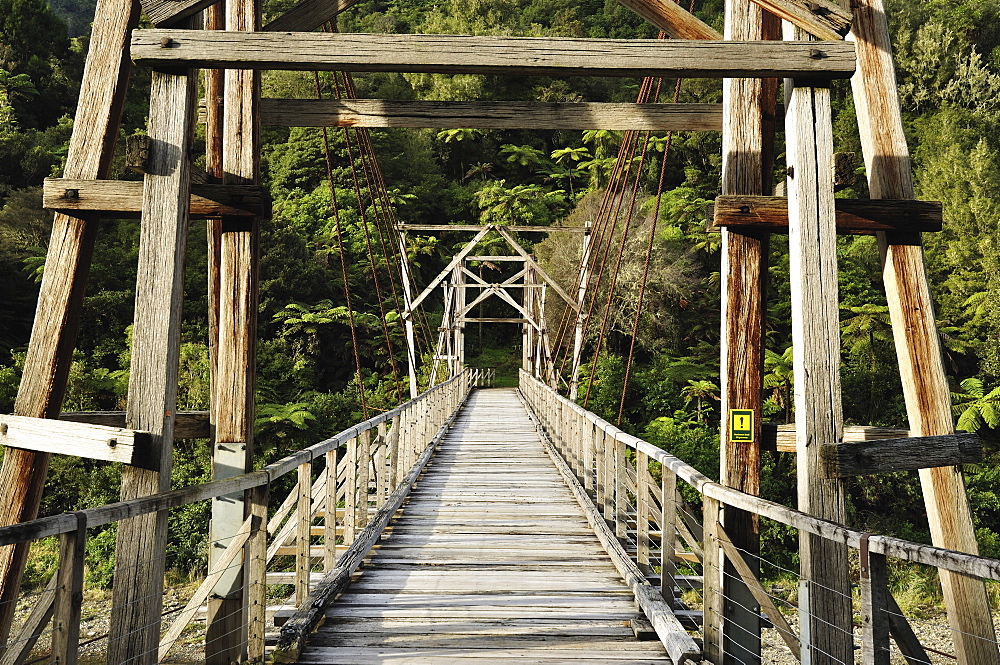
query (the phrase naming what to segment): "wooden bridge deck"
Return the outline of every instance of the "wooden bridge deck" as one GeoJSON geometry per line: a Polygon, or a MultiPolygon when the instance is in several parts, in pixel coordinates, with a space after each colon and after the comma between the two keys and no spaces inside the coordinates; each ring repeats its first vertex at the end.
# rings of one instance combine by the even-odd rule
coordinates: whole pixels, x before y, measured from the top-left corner
{"type": "Polygon", "coordinates": [[[350,588],[328,609],[326,623],[309,641],[298,662],[314,664],[442,664],[511,662],[544,664],[598,662],[620,665],[671,662],[659,641],[636,641],[628,624],[639,616],[632,597],[540,443],[539,436],[513,389],[476,390],[413,491],[410,498],[350,588]]]}

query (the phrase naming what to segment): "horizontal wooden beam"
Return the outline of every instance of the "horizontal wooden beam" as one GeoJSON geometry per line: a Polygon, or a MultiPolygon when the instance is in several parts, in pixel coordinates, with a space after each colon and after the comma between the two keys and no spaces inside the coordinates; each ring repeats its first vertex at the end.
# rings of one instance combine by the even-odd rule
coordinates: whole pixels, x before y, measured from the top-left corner
{"type": "Polygon", "coordinates": [[[0,445],[30,450],[124,463],[149,468],[153,461],[150,453],[151,439],[148,433],[129,430],[124,428],[13,415],[0,415],[0,445]]]}
{"type": "Polygon", "coordinates": [[[281,16],[275,19],[263,27],[262,31],[279,32],[306,32],[314,30],[356,4],[358,0],[303,0],[281,16]]]}
{"type": "MultiPolygon", "coordinates": [[[[208,438],[212,437],[209,411],[174,411],[174,439],[193,439],[208,438]]],[[[125,428],[125,411],[80,411],[78,412],[64,412],[59,415],[59,420],[121,428],[125,428]]]]}
{"type": "MultiPolygon", "coordinates": [[[[401,231],[420,232],[470,232],[477,233],[488,227],[483,225],[463,225],[441,224],[424,225],[414,224],[398,224],[397,229],[401,231]]],[[[551,233],[555,232],[586,233],[590,231],[590,227],[578,226],[514,226],[504,227],[515,233],[530,232],[551,233]]]]}
{"type": "Polygon", "coordinates": [[[491,256],[467,256],[466,261],[477,261],[500,262],[523,262],[525,261],[524,257],[520,256],[506,255],[502,256],[496,255],[491,256]]]}
{"type": "Polygon", "coordinates": [[[823,444],[819,452],[826,468],[832,477],[867,475],[941,467],[981,462],[983,457],[982,443],[978,435],[970,433],[947,435],[888,439],[859,443],[823,444]]]}
{"type": "Polygon", "coordinates": [[[463,317],[460,322],[469,323],[529,323],[531,322],[524,318],[483,318],[463,317]]]}
{"type": "Polygon", "coordinates": [[[664,32],[673,39],[708,40],[722,40],[724,36],[684,9],[673,0],[619,0],[620,4],[631,10],[664,32]]]}
{"type": "MultiPolygon", "coordinates": [[[[762,428],[762,449],[796,453],[796,433],[794,424],[782,425],[769,424],[765,423],[762,428]]],[[[909,436],[909,430],[901,429],[864,426],[844,426],[844,443],[855,442],[860,442],[907,437],[909,436]]]]}
{"type": "Polygon", "coordinates": [[[820,39],[833,40],[842,38],[850,31],[853,19],[853,11],[844,8],[835,0],[751,0],[756,4],[773,14],[793,24],[820,39]]]}
{"type": "Polygon", "coordinates": [[[848,42],[631,40],[551,38],[514,38],[481,36],[332,33],[281,33],[154,29],[133,31],[131,47],[132,61],[141,66],[210,68],[412,72],[462,74],[640,77],[645,76],[719,78],[723,77],[836,79],[851,77],[856,67],[854,44],[848,42]]]}
{"type": "MultiPolygon", "coordinates": [[[[888,231],[906,231],[935,232],[941,230],[943,221],[941,202],[903,200],[835,199],[837,229],[839,233],[866,235],[888,231]]],[[[720,196],[715,199],[713,218],[708,225],[708,231],[720,231],[722,227],[750,229],[780,233],[788,233],[788,200],[784,197],[748,196],[720,196]]]]}
{"type": "Polygon", "coordinates": [[[323,100],[315,99],[261,99],[262,124],[272,126],[309,127],[438,128],[521,129],[551,129],[584,130],[592,129],[668,131],[722,131],[722,108],[721,104],[619,103],[573,102],[559,103],[527,102],[431,101],[398,101],[367,99],[323,100]]]}
{"type": "Polygon", "coordinates": [[[140,0],[143,11],[155,27],[167,27],[176,25],[185,19],[214,4],[220,0],[140,0]]]}
{"type": "MultiPolygon", "coordinates": [[[[43,207],[69,213],[76,211],[95,211],[123,217],[136,217],[141,212],[143,181],[85,180],[45,178],[43,190],[43,207]]],[[[270,203],[260,186],[245,185],[192,184],[190,217],[253,216],[270,217],[270,203]]]]}

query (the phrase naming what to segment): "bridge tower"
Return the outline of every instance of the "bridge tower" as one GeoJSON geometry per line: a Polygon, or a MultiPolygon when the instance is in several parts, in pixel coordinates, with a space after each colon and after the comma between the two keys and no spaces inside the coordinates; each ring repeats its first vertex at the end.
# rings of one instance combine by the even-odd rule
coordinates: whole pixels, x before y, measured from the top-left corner
{"type": "MultiPolygon", "coordinates": [[[[724,37],[672,2],[621,0],[675,39],[658,41],[485,38],[450,36],[324,34],[311,32],[354,4],[352,0],[304,0],[265,26],[256,0],[107,0],[99,1],[64,177],[46,183],[46,204],[57,212],[16,412],[44,434],[30,438],[9,431],[0,479],[0,526],[30,520],[37,514],[50,454],[67,452],[56,440],[86,441],[83,430],[61,431],[46,422],[60,415],[100,214],[140,214],[142,221],[130,390],[122,436],[144,441],[123,464],[123,500],[169,490],[174,432],[185,246],[190,218],[209,218],[215,477],[247,471],[253,444],[255,330],[261,203],[258,160],[260,120],[286,125],[655,129],[723,129],[724,175],[715,223],[723,229],[723,385],[725,413],[747,413],[752,425],[738,432],[726,418],[722,438],[724,483],[752,494],[759,490],[763,292],[769,234],[782,229],[790,234],[794,321],[799,509],[833,521],[844,521],[842,481],[822,462],[819,445],[841,442],[835,236],[840,218],[833,196],[830,81],[852,78],[871,196],[882,201],[881,217],[865,227],[877,233],[912,434],[927,437],[953,433],[950,403],[918,230],[910,221],[916,209],[882,0],[727,0],[724,37]],[[515,75],[675,76],[722,78],[726,84],[720,124],[717,109],[683,109],[665,105],[446,103],[357,101],[261,100],[259,72],[263,69],[461,73],[515,75]],[[137,150],[142,187],[107,181],[132,64],[152,69],[148,138],[137,150]],[[769,198],[779,79],[785,79],[785,131],[789,157],[786,202],[769,198]],[[199,70],[206,71],[208,184],[195,185],[191,160],[199,70]],[[141,10],[156,28],[136,30],[141,10]]],[[[110,662],[138,664],[155,661],[167,520],[163,513],[123,520],[119,527],[110,662]]],[[[850,644],[834,627],[850,625],[846,547],[807,537],[802,573],[812,584],[810,632],[816,651],[813,662],[851,661],[850,644]]],[[[961,664],[998,664],[984,585],[961,575],[941,573],[950,620],[958,635],[961,664]]],[[[975,553],[977,549],[960,469],[950,465],[920,471],[935,545],[975,553]]],[[[730,662],[738,652],[759,660],[760,620],[751,596],[734,582],[727,593],[749,611],[711,599],[705,615],[706,654],[713,663],[730,662]]],[[[244,639],[240,612],[252,600],[237,592],[241,571],[222,578],[209,609],[209,632],[221,637],[207,656],[210,663],[231,663],[261,653],[262,641],[244,639]]],[[[484,234],[493,229],[519,250],[507,228],[482,227],[428,290],[448,279],[455,324],[448,361],[460,364],[469,285],[463,263],[484,234]]],[[[28,548],[15,545],[0,554],[0,639],[6,636],[28,548]]],[[[220,499],[213,508],[212,540],[224,542],[243,522],[249,511],[242,495],[220,499]]],[[[548,373],[541,299],[534,295],[524,313],[535,370],[548,373]]],[[[718,519],[739,547],[754,552],[757,528],[752,516],[728,508],[718,519]]],[[[552,290],[577,311],[579,299],[568,294],[524,251],[526,291],[552,290]]],[[[78,445],[73,454],[108,455],[105,442],[78,445]]],[[[410,313],[428,296],[427,288],[409,302],[410,313]]],[[[725,570],[724,556],[706,551],[725,570]]]]}

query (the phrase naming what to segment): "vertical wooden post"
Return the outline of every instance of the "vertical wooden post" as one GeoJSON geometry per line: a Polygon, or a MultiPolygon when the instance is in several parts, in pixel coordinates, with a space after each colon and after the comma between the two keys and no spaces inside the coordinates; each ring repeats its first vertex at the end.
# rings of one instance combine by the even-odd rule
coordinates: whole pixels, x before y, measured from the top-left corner
{"type": "Polygon", "coordinates": [[[586,323],[586,311],[585,304],[590,278],[591,231],[592,221],[588,220],[585,224],[588,230],[583,235],[580,273],[578,277],[579,285],[577,300],[578,309],[574,334],[574,343],[571,370],[569,397],[571,401],[575,402],[577,398],[579,379],[579,371],[582,355],[584,330],[586,323]]]}
{"type": "Polygon", "coordinates": [[[384,504],[389,492],[386,466],[388,446],[387,443],[387,423],[384,421],[378,424],[377,435],[377,445],[374,457],[375,461],[374,465],[376,474],[376,489],[375,509],[378,510],[384,504]]]}
{"type": "MultiPolygon", "coordinates": [[[[121,499],[127,500],[169,490],[182,311],[183,279],[190,195],[190,152],[197,81],[190,71],[182,74],[154,72],[152,76],[149,127],[152,145],[144,183],[133,343],[126,423],[127,428],[151,432],[153,456],[159,470],[153,471],[123,466],[121,499]]],[[[167,511],[121,520],[117,533],[116,564],[108,655],[109,662],[135,664],[155,662],[159,635],[166,543],[167,511]]]]}
{"type": "MultiPolygon", "coordinates": [[[[951,402],[919,233],[895,233],[878,235],[883,264],[883,274],[911,433],[916,436],[948,435],[954,431],[951,402]]],[[[852,81],[871,198],[915,199],[909,157],[899,105],[888,25],[882,0],[859,0],[854,3],[853,39],[857,48],[858,70],[852,81]]],[[[941,570],[940,579],[960,665],[996,665],[1000,662],[988,598],[982,580],[941,570]]],[[[978,550],[962,474],[959,467],[946,467],[919,471],[933,543],[937,546],[975,554],[978,550]]]]}
{"type": "Polygon", "coordinates": [[[647,574],[651,572],[650,561],[650,543],[649,530],[650,508],[650,475],[648,469],[649,460],[648,455],[642,452],[637,452],[636,459],[636,516],[637,562],[641,570],[647,574]]]}
{"type": "Polygon", "coordinates": [[[395,491],[397,484],[397,474],[400,438],[402,423],[400,415],[395,415],[392,420],[388,435],[388,452],[390,464],[388,470],[388,485],[390,492],[395,491]]]}
{"type": "Polygon", "coordinates": [[[717,500],[703,496],[703,595],[704,605],[703,628],[703,647],[705,660],[715,665],[721,665],[723,661],[723,639],[721,614],[724,610],[723,583],[721,546],[718,540],[718,529],[720,514],[720,505],[717,500]]]}
{"type": "Polygon", "coordinates": [[[85,513],[77,512],[77,530],[60,535],[58,581],[53,616],[52,654],[59,665],[76,665],[79,648],[79,636],[83,595],[84,570],[87,520],[85,513]]]}
{"type": "Polygon", "coordinates": [[[337,504],[338,448],[336,447],[326,453],[326,488],[324,526],[324,572],[329,572],[336,566],[337,521],[336,517],[337,511],[337,504]]]}
{"type": "Polygon", "coordinates": [[[455,344],[454,354],[456,358],[453,371],[451,376],[456,376],[462,372],[465,362],[465,351],[464,334],[466,314],[467,290],[464,286],[466,282],[465,274],[461,266],[456,268],[456,282],[457,288],[455,296],[456,297],[455,344]]]}
{"type": "Polygon", "coordinates": [[[616,480],[616,463],[614,443],[614,439],[605,431],[602,432],[603,444],[604,470],[604,485],[605,489],[604,496],[604,515],[606,519],[613,520],[613,512],[615,504],[616,480]]]}
{"type": "Polygon", "coordinates": [[[890,625],[888,610],[888,570],[885,555],[871,553],[868,549],[867,535],[862,541],[862,547],[860,553],[860,568],[862,639],[862,661],[869,665],[890,665],[889,637],[890,625]]]}
{"type": "Polygon", "coordinates": [[[800,579],[798,591],[798,604],[800,655],[800,665],[813,665],[815,661],[814,656],[812,631],[814,625],[812,611],[812,596],[809,579],[800,579]]]}
{"type": "Polygon", "coordinates": [[[358,481],[358,513],[357,528],[361,529],[367,525],[369,509],[369,490],[371,455],[372,431],[368,429],[361,433],[358,438],[358,463],[357,467],[358,481]]]}
{"type": "Polygon", "coordinates": [[[343,537],[345,546],[353,543],[356,535],[357,521],[358,483],[358,445],[357,438],[352,438],[347,442],[346,453],[346,473],[345,480],[346,486],[345,497],[343,537]]]}
{"type": "MultiPolygon", "coordinates": [[[[786,137],[789,166],[789,233],[796,414],[798,509],[835,522],[845,521],[845,501],[842,481],[828,476],[819,454],[821,444],[841,442],[843,433],[840,381],[840,347],[835,214],[833,192],[833,155],[830,89],[797,82],[790,95],[786,118],[786,137]]],[[[851,609],[847,545],[804,533],[800,538],[801,575],[811,582],[811,633],[816,652],[812,655],[816,663],[850,662],[853,657],[851,629],[851,609]]]]}
{"type": "Polygon", "coordinates": [[[265,615],[267,603],[266,590],[268,504],[270,485],[262,485],[249,491],[248,504],[250,514],[253,518],[251,525],[251,534],[246,545],[245,585],[247,589],[247,654],[249,663],[263,663],[265,656],[265,642],[266,624],[265,615]]]}
{"type": "Polygon", "coordinates": [[[607,489],[606,486],[606,468],[607,460],[604,442],[604,432],[598,428],[595,423],[593,439],[596,462],[596,476],[595,481],[596,504],[598,509],[602,514],[607,515],[605,510],[607,489]]]}
{"type": "Polygon", "coordinates": [[[673,607],[676,567],[675,555],[676,547],[676,531],[675,522],[677,513],[675,499],[677,488],[677,478],[673,470],[664,465],[661,469],[661,492],[662,496],[660,521],[661,531],[661,594],[673,607]]]}
{"type": "MultiPolygon", "coordinates": [[[[98,214],[75,217],[55,214],[33,327],[15,406],[17,415],[58,418],[65,392],[99,220],[98,214]]],[[[133,0],[99,0],[94,23],[63,177],[85,179],[106,178],[110,171],[131,64],[128,52],[132,29],[138,24],[140,5],[133,0]]],[[[0,527],[27,521],[37,516],[50,458],[50,454],[6,447],[0,469],[0,527]]],[[[28,543],[0,548],[0,644],[7,641],[28,551],[28,543]]]]}
{"type": "Polygon", "coordinates": [[[618,538],[626,537],[626,530],[627,526],[625,516],[627,505],[626,501],[627,497],[626,488],[627,479],[626,460],[624,444],[611,437],[611,442],[614,464],[614,505],[613,509],[615,533],[618,538]]]}
{"type": "Polygon", "coordinates": [[[296,605],[301,605],[309,594],[310,586],[311,562],[310,550],[312,513],[311,488],[312,484],[311,473],[311,462],[306,462],[298,466],[296,542],[296,586],[295,591],[296,605]]]}
{"type": "Polygon", "coordinates": [[[585,490],[589,493],[594,490],[594,455],[595,425],[588,419],[582,415],[580,417],[583,454],[583,482],[585,490]]]}
{"type": "Polygon", "coordinates": [[[407,235],[405,231],[398,232],[399,253],[401,266],[401,274],[404,308],[404,327],[406,339],[407,361],[410,397],[412,399],[418,395],[418,388],[416,372],[416,351],[413,319],[414,315],[411,309],[411,304],[413,299],[409,265],[406,243],[407,235]]]}
{"type": "MultiPolygon", "coordinates": [[[[761,232],[737,232],[726,229],[722,235],[722,287],[723,301],[721,357],[721,483],[752,495],[760,493],[760,442],[762,406],[766,279],[768,267],[769,234],[761,232]],[[752,412],[751,437],[735,436],[730,430],[730,414],[735,410],[752,412]]],[[[723,170],[721,188],[723,194],[766,195],[773,192],[772,168],[777,92],[777,79],[723,79],[723,170]]],[[[756,600],[724,557],[723,589],[728,601],[722,609],[725,661],[729,663],[754,663],[760,660],[760,622],[756,600]]],[[[780,38],[780,21],[750,0],[726,0],[725,37],[731,40],[763,40],[780,38]]],[[[727,507],[723,512],[724,527],[738,547],[754,554],[760,550],[757,519],[748,512],[727,507]]],[[[757,571],[756,560],[751,557],[750,564],[757,571]]]]}

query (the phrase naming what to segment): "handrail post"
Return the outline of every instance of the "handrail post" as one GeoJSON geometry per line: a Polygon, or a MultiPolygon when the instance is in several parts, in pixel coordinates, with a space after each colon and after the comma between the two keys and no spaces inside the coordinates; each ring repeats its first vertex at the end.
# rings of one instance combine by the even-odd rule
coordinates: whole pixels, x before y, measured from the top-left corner
{"type": "Polygon", "coordinates": [[[358,439],[357,471],[358,477],[358,498],[357,502],[358,514],[356,526],[360,530],[368,524],[369,503],[369,484],[372,436],[370,428],[359,434],[358,439]]]}
{"type": "Polygon", "coordinates": [[[661,514],[660,518],[661,538],[660,546],[661,550],[661,595],[672,604],[674,596],[676,565],[675,553],[676,549],[676,529],[675,522],[677,513],[676,508],[677,477],[675,472],[664,464],[661,464],[661,514]]]}
{"type": "Polygon", "coordinates": [[[344,499],[344,517],[343,538],[344,544],[348,546],[354,542],[357,525],[357,498],[358,494],[357,469],[358,449],[356,436],[347,441],[345,458],[343,462],[345,466],[345,479],[346,487],[344,499]]]}
{"type": "Polygon", "coordinates": [[[887,563],[885,555],[870,552],[868,548],[868,538],[867,533],[862,539],[860,551],[860,580],[862,609],[861,613],[862,627],[862,648],[863,662],[870,665],[890,665],[889,636],[890,632],[888,608],[888,582],[887,563]]]}
{"type": "Polygon", "coordinates": [[[612,438],[611,442],[614,461],[614,494],[613,515],[616,537],[622,538],[626,536],[626,523],[625,519],[627,478],[626,461],[624,446],[617,438],[612,438]]]}
{"type": "Polygon", "coordinates": [[[580,420],[584,450],[583,457],[584,475],[583,482],[585,490],[589,493],[593,492],[594,488],[594,453],[595,425],[581,413],[580,420]]]}
{"type": "MultiPolygon", "coordinates": [[[[251,524],[251,533],[245,545],[245,558],[247,562],[245,578],[247,605],[246,617],[247,621],[247,651],[249,663],[263,663],[265,656],[266,611],[267,604],[266,591],[268,501],[270,488],[269,484],[263,484],[248,491],[247,503],[253,520],[251,524]]],[[[336,493],[336,470],[333,474],[334,497],[336,493]]],[[[336,502],[334,498],[334,514],[336,513],[336,502]]]]}
{"type": "Polygon", "coordinates": [[[374,463],[376,478],[376,492],[375,509],[378,510],[385,502],[389,492],[388,480],[386,470],[388,448],[387,441],[387,421],[383,421],[378,424],[374,463]]]}
{"type": "Polygon", "coordinates": [[[650,488],[648,467],[649,463],[648,455],[640,451],[636,455],[636,530],[637,552],[637,564],[644,573],[650,573],[650,545],[649,531],[650,509],[649,503],[650,499],[650,488]]]}
{"type": "Polygon", "coordinates": [[[311,566],[310,549],[312,512],[311,491],[312,482],[311,477],[311,460],[299,465],[298,470],[298,490],[296,540],[296,584],[295,593],[297,605],[302,605],[309,593],[311,566]]]}
{"type": "Polygon", "coordinates": [[[607,486],[606,482],[607,478],[607,461],[605,439],[605,432],[594,424],[593,437],[594,450],[596,461],[596,490],[597,506],[600,512],[606,517],[607,513],[606,509],[607,497],[607,486]]]}
{"type": "Polygon", "coordinates": [[[720,504],[718,500],[703,495],[703,597],[704,601],[703,622],[703,646],[705,659],[714,665],[722,665],[723,652],[722,645],[722,623],[724,615],[723,579],[720,546],[717,535],[720,515],[720,504]]]}
{"type": "Polygon", "coordinates": [[[326,453],[325,484],[326,488],[324,526],[324,572],[330,572],[336,565],[337,496],[338,456],[339,447],[335,447],[326,453]]]}
{"type": "Polygon", "coordinates": [[[59,567],[53,614],[52,654],[56,663],[74,665],[78,662],[79,636],[83,595],[83,585],[87,519],[85,514],[77,512],[76,516],[77,520],[77,528],[73,531],[59,535],[59,567]]]}
{"type": "Polygon", "coordinates": [[[402,417],[400,413],[392,417],[391,426],[388,433],[388,454],[389,458],[388,473],[388,484],[390,492],[395,491],[397,483],[397,471],[402,417]]]}

